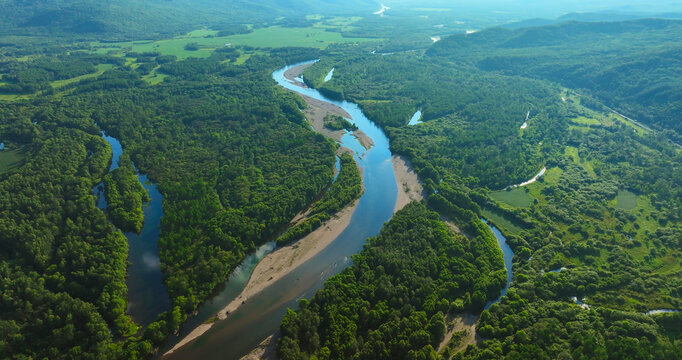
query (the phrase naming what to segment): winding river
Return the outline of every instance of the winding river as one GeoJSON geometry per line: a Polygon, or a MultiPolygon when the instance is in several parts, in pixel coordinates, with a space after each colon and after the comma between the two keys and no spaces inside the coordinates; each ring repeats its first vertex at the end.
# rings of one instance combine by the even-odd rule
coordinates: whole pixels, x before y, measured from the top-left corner
{"type": "MultiPolygon", "coordinates": [[[[381,129],[368,119],[356,104],[327,98],[315,89],[300,87],[289,82],[284,76],[286,70],[306,63],[301,63],[285,67],[274,72],[272,76],[279,85],[297,93],[339,106],[351,115],[353,123],[373,140],[375,145],[366,151],[354,136],[347,134],[341,138],[341,145],[353,150],[356,162],[362,168],[365,190],[347,228],[328,246],[314,257],[248,300],[226,319],[217,323],[200,338],[171,354],[167,358],[188,359],[238,359],[249,352],[267,337],[276,331],[287,308],[295,308],[299,299],[312,297],[328,277],[338,273],[350,264],[350,257],[360,251],[367,238],[377,235],[383,224],[391,218],[396,201],[398,191],[391,159],[388,139],[381,129]]],[[[166,348],[170,348],[182,337],[203,321],[210,319],[216,312],[234,299],[244,286],[259,256],[249,260],[249,265],[240,269],[240,284],[228,281],[224,291],[201,308],[198,315],[191,319],[182,329],[179,338],[170,339],[166,348]]]]}
{"type": "MultiPolygon", "coordinates": [[[[368,151],[350,133],[343,136],[340,143],[353,151],[355,160],[362,169],[365,189],[348,226],[332,243],[314,257],[249,299],[228,316],[225,320],[216,322],[209,330],[196,340],[163,357],[173,359],[239,359],[276,331],[287,308],[295,308],[299,299],[312,297],[328,278],[338,273],[351,264],[350,257],[361,251],[367,238],[377,235],[384,223],[392,217],[398,191],[394,173],[388,139],[382,130],[367,118],[356,104],[327,98],[315,89],[301,87],[292,83],[285,78],[284,73],[291,68],[309,63],[305,62],[284,67],[274,72],[272,76],[279,85],[296,93],[339,106],[351,115],[353,123],[375,143],[368,151]]],[[[263,246],[257,253],[252,255],[231,275],[224,288],[218,295],[203,305],[195,316],[188,320],[177,336],[172,337],[159,353],[163,354],[203,322],[210,321],[217,312],[237,297],[246,284],[258,261],[274,249],[274,244],[270,243],[263,246]]],[[[491,227],[500,244],[506,246],[505,259],[509,282],[511,279],[511,252],[502,235],[497,229],[491,227]]]]}
{"type": "MultiPolygon", "coordinates": [[[[129,251],[128,260],[130,264],[127,270],[128,306],[126,313],[130,315],[138,324],[147,325],[154,321],[158,315],[169,308],[170,301],[159,265],[158,242],[160,227],[160,220],[163,215],[162,206],[162,196],[155,185],[150,182],[146,175],[138,174],[138,179],[149,194],[151,201],[144,206],[144,225],[140,233],[124,233],[128,241],[129,251]]],[[[113,155],[109,171],[118,168],[118,160],[123,151],[120,142],[116,139],[102,132],[102,137],[110,144],[113,155]]],[[[104,211],[108,207],[104,194],[104,186],[101,182],[93,190],[97,199],[96,206],[104,211]]]]}

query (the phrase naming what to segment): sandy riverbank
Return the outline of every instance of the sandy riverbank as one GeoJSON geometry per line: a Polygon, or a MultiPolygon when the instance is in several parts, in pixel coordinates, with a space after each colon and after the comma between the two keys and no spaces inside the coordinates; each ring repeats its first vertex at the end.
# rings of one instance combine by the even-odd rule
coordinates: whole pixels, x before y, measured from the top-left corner
{"type": "Polygon", "coordinates": [[[356,130],[351,133],[360,143],[366,150],[368,150],[375,145],[373,141],[370,137],[360,130],[356,130]]]}
{"type": "MultiPolygon", "coordinates": [[[[343,130],[330,130],[324,126],[324,117],[328,114],[334,114],[352,120],[352,116],[340,107],[332,104],[303,95],[299,95],[304,99],[308,106],[303,112],[306,117],[316,131],[339,142],[341,138],[346,132],[343,130]]],[[[296,77],[299,77],[305,69],[312,65],[312,63],[294,67],[285,71],[284,76],[291,83],[304,88],[309,88],[305,84],[297,80],[296,77]]],[[[370,137],[360,130],[357,130],[351,133],[361,144],[367,150],[374,146],[374,142],[370,137]]]]}
{"type": "Polygon", "coordinates": [[[275,334],[271,335],[262,342],[253,350],[248,354],[239,360],[277,360],[275,349],[275,345],[279,337],[279,330],[275,334]]]}
{"type": "Polygon", "coordinates": [[[304,70],[309,67],[315,63],[307,63],[309,64],[300,65],[289,69],[285,71],[284,76],[288,81],[294,84],[303,88],[308,88],[308,86],[303,83],[295,78],[300,77],[304,70]]]}
{"type": "Polygon", "coordinates": [[[218,318],[222,320],[226,318],[228,314],[233,312],[251,297],[258,293],[316,255],[334,241],[348,225],[357,206],[357,199],[353,204],[340,211],[336,216],[308,235],[294,243],[278,249],[268,255],[260,261],[254,270],[246,286],[240,295],[218,313],[218,318]]]}
{"type": "Polygon", "coordinates": [[[398,195],[394,210],[394,213],[401,209],[406,205],[412,201],[418,201],[423,199],[423,188],[416,173],[407,159],[399,155],[393,155],[392,158],[393,167],[398,188],[398,195]]]}

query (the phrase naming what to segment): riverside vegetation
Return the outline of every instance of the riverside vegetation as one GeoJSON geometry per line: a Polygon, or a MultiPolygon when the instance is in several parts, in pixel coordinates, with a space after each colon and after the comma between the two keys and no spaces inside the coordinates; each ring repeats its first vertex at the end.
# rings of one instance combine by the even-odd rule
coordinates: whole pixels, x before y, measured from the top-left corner
{"type": "Polygon", "coordinates": [[[140,233],[144,222],[143,205],[151,200],[149,195],[137,178],[134,167],[130,159],[127,155],[120,155],[118,162],[119,167],[104,177],[104,184],[107,190],[104,192],[108,206],[109,214],[115,226],[125,231],[140,233]]]}

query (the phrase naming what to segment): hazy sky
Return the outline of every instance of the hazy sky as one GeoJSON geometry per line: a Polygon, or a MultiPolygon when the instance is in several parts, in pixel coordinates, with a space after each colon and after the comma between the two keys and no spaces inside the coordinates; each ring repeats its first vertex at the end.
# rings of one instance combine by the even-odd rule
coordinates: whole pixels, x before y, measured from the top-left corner
{"type": "Polygon", "coordinates": [[[541,16],[546,17],[555,17],[570,12],[586,12],[608,10],[617,10],[627,12],[682,12],[682,0],[563,0],[559,1],[553,0],[437,0],[377,0],[388,6],[401,7],[435,7],[464,8],[504,12],[509,12],[527,17],[541,16]]]}

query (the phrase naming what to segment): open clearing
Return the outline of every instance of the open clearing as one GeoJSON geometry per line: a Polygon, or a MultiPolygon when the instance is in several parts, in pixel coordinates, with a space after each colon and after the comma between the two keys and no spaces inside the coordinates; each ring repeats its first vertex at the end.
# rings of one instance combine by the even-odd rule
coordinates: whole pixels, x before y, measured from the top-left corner
{"type": "Polygon", "coordinates": [[[620,209],[627,210],[631,210],[638,206],[637,205],[638,195],[627,190],[619,190],[616,199],[616,207],[620,209]]]}

